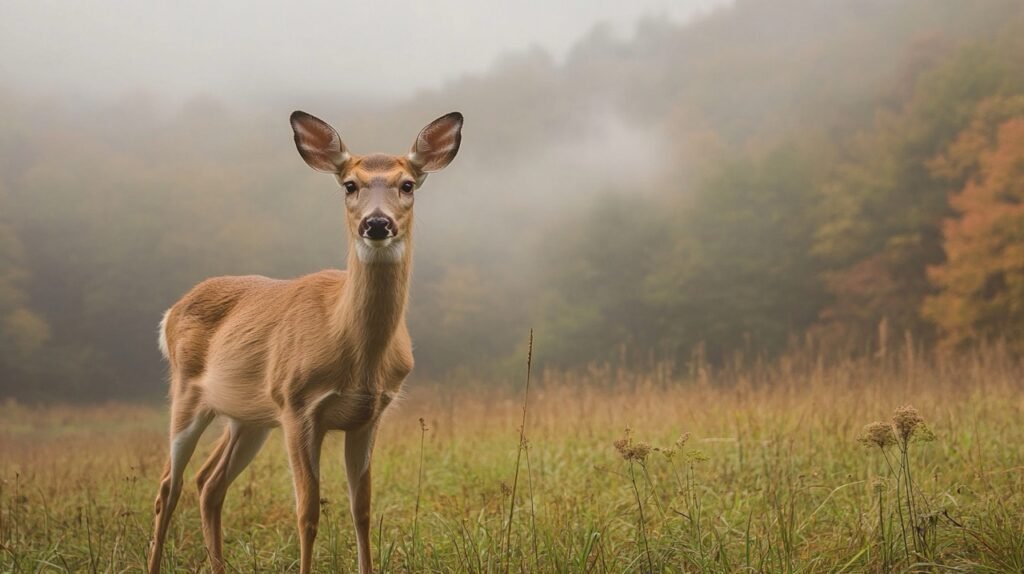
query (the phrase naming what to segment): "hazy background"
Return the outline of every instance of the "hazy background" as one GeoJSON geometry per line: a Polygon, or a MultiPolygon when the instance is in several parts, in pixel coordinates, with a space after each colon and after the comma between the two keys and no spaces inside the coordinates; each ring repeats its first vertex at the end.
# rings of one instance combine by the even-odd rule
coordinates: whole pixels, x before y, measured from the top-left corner
{"type": "Polygon", "coordinates": [[[595,1],[492,3],[451,0],[420,2],[189,2],[5,2],[0,11],[0,398],[75,400],[160,397],[165,371],[154,342],[159,315],[193,284],[210,275],[255,273],[289,277],[344,263],[342,199],[332,179],[308,170],[295,151],[286,117],[297,108],[331,121],[353,151],[402,153],[427,121],[455,109],[466,115],[462,152],[449,170],[432,176],[417,198],[417,258],[409,317],[417,351],[417,378],[444,381],[517,378],[527,331],[536,328],[538,361],[544,367],[573,369],[595,364],[683,369],[696,352],[714,362],[771,357],[797,345],[871,352],[907,335],[922,346],[950,350],[994,340],[1024,341],[1024,190],[1024,7],[1017,0],[881,0],[595,1]]]}
{"type": "Polygon", "coordinates": [[[356,2],[348,0],[307,0],[295,2],[229,0],[213,3],[191,0],[169,3],[143,3],[126,0],[69,3],[56,0],[5,3],[0,32],[0,47],[6,55],[2,70],[8,83],[31,91],[109,97],[135,91],[154,94],[175,103],[200,93],[215,96],[233,105],[275,102],[302,97],[405,99],[426,88],[437,88],[464,75],[485,73],[501,56],[538,47],[560,61],[596,24],[604,25],[618,37],[630,37],[641,17],[681,23],[727,0],[639,0],[627,3],[604,0],[568,0],[552,4],[542,0],[502,3],[461,0],[356,2]]]}

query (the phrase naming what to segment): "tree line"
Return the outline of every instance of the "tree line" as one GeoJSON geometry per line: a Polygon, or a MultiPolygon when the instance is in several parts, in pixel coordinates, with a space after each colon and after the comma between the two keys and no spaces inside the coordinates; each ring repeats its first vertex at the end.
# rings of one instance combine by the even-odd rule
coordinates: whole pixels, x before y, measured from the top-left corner
{"type": "Polygon", "coordinates": [[[1016,2],[996,0],[982,4],[835,0],[816,4],[746,0],[687,25],[648,21],[627,41],[597,28],[560,63],[537,50],[510,56],[492,69],[398,103],[337,103],[313,96],[243,108],[217,96],[201,96],[170,110],[153,96],[129,95],[115,102],[77,102],[72,95],[35,98],[8,85],[0,93],[0,397],[64,400],[158,397],[164,390],[155,329],[161,312],[202,277],[225,274],[293,276],[344,263],[341,204],[329,181],[306,173],[294,153],[283,117],[300,104],[334,121],[355,151],[401,151],[422,121],[457,108],[468,117],[463,152],[451,171],[429,181],[417,199],[417,257],[410,314],[420,377],[447,381],[472,376],[499,378],[518,362],[525,331],[536,328],[538,361],[564,369],[607,362],[641,366],[657,360],[684,363],[696,348],[718,362],[740,353],[770,356],[808,339],[830,348],[871,347],[880,327],[949,351],[997,339],[1019,346],[1024,340],[1024,10],[1016,2]]]}

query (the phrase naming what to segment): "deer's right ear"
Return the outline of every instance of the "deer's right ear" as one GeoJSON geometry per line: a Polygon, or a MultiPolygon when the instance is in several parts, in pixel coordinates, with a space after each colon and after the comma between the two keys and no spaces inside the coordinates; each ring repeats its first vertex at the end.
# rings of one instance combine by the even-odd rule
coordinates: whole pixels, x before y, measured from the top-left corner
{"type": "Polygon", "coordinates": [[[349,160],[351,156],[337,133],[330,125],[316,117],[301,111],[296,111],[291,114],[290,121],[294,134],[295,143],[299,153],[309,166],[318,171],[329,173],[340,173],[343,167],[349,160]]]}

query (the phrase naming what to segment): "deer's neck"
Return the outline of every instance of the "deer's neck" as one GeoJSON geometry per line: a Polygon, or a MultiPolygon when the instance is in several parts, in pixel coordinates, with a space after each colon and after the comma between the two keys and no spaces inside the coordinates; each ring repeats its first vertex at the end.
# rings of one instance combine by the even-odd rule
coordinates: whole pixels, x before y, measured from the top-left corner
{"type": "Polygon", "coordinates": [[[400,241],[380,250],[371,250],[355,240],[350,242],[348,257],[348,276],[336,313],[342,336],[351,338],[366,360],[376,358],[387,348],[397,330],[404,322],[411,270],[412,237],[407,232],[400,241]]]}

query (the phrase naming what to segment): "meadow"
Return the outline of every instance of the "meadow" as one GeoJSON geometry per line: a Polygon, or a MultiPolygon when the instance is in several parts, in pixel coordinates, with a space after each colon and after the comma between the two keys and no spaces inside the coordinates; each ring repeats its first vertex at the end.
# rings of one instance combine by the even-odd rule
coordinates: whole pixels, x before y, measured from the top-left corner
{"type": "MultiPolygon", "coordinates": [[[[815,353],[797,353],[772,361],[739,361],[713,369],[697,357],[682,369],[660,364],[638,372],[595,366],[583,371],[533,373],[521,442],[525,386],[410,383],[408,393],[384,421],[374,457],[374,564],[381,572],[1021,572],[1024,567],[1024,366],[1012,352],[996,345],[947,359],[907,347],[858,358],[828,360],[815,353]]],[[[0,408],[0,572],[143,572],[158,477],[166,453],[165,410],[161,405],[28,406],[10,403],[0,408]]],[[[225,513],[226,555],[234,572],[296,572],[298,555],[290,477],[278,430],[229,493],[225,513]]],[[[339,436],[328,437],[323,458],[323,515],[314,559],[317,572],[353,571],[356,563],[339,436]]],[[[194,485],[189,480],[175,514],[164,571],[207,571],[194,485]]],[[[210,429],[190,467],[190,477],[219,433],[210,429]]]]}

